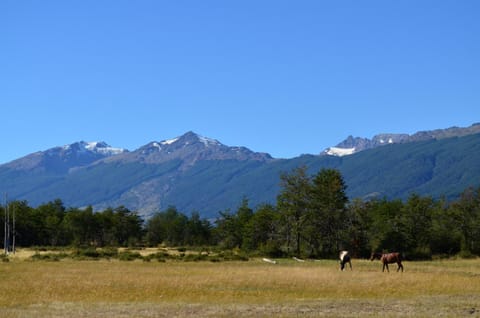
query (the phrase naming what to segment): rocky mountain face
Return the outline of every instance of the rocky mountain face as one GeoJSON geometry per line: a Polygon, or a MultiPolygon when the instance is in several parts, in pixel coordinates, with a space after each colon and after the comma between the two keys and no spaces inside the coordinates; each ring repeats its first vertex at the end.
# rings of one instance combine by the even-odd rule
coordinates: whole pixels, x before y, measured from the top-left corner
{"type": "Polygon", "coordinates": [[[154,141],[147,144],[134,151],[126,153],[122,155],[108,158],[103,161],[108,163],[115,162],[140,162],[150,164],[159,164],[174,160],[180,160],[183,168],[194,165],[196,162],[204,160],[232,160],[245,161],[250,160],[262,162],[267,162],[274,159],[269,154],[254,152],[244,147],[230,147],[225,145],[214,139],[201,136],[192,132],[189,132],[179,137],[173,139],[160,141],[154,141]]]}
{"type": "Polygon", "coordinates": [[[343,141],[338,144],[334,147],[327,148],[322,154],[337,156],[341,156],[350,155],[364,150],[371,149],[381,146],[392,144],[397,144],[422,141],[445,139],[443,138],[459,137],[473,134],[480,133],[480,123],[476,123],[469,127],[464,128],[460,127],[453,127],[445,129],[440,129],[429,131],[421,131],[411,135],[407,134],[392,134],[388,133],[375,135],[372,139],[349,136],[343,141]]]}

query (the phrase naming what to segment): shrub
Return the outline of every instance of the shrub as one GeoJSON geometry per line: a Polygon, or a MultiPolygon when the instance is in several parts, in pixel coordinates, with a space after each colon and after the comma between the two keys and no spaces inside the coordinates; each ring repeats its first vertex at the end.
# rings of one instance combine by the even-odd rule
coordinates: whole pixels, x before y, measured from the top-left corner
{"type": "Polygon", "coordinates": [[[429,248],[416,248],[414,249],[408,253],[408,259],[411,260],[431,260],[432,258],[432,254],[429,248]]]}
{"type": "Polygon", "coordinates": [[[3,262],[9,262],[9,260],[8,256],[4,254],[0,254],[0,260],[3,262]]]}
{"type": "Polygon", "coordinates": [[[64,258],[68,257],[69,255],[65,253],[49,253],[39,254],[41,253],[36,253],[30,257],[32,258],[30,259],[35,260],[54,261],[59,261],[64,258]]]}
{"type": "Polygon", "coordinates": [[[105,247],[107,248],[103,248],[98,251],[99,252],[99,256],[109,259],[110,258],[116,258],[118,255],[118,249],[113,247],[105,247]]]}
{"type": "Polygon", "coordinates": [[[465,259],[471,259],[476,258],[476,254],[475,256],[471,251],[467,250],[462,250],[456,255],[460,258],[465,259]]]}
{"type": "Polygon", "coordinates": [[[221,259],[223,259],[225,261],[248,261],[249,259],[249,257],[245,254],[241,252],[235,252],[228,250],[227,250],[219,253],[218,257],[221,259]]]}
{"type": "Polygon", "coordinates": [[[164,262],[167,260],[165,259],[169,257],[169,254],[164,252],[156,252],[158,253],[151,254],[147,256],[144,257],[143,260],[148,262],[152,260],[156,260],[159,262],[164,262]]]}
{"type": "Polygon", "coordinates": [[[81,260],[90,259],[98,260],[101,255],[101,253],[94,248],[92,247],[88,247],[90,248],[83,248],[75,249],[72,254],[72,258],[81,260]]]}
{"type": "Polygon", "coordinates": [[[204,261],[208,259],[208,255],[204,254],[188,254],[182,259],[185,261],[193,261],[197,262],[200,261],[204,261]]]}
{"type": "Polygon", "coordinates": [[[277,243],[279,242],[271,241],[267,241],[259,246],[259,249],[260,253],[266,256],[276,258],[284,257],[286,255],[285,254],[282,250],[280,244],[277,243]]]}
{"type": "Polygon", "coordinates": [[[143,259],[142,255],[139,252],[125,251],[118,254],[118,259],[122,261],[132,261],[136,259],[143,259]]]}

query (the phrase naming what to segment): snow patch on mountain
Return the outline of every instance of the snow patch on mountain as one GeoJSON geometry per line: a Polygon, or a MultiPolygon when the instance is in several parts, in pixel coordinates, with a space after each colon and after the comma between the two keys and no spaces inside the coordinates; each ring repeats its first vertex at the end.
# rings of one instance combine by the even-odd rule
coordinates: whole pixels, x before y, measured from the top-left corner
{"type": "MultiPolygon", "coordinates": [[[[178,142],[179,137],[176,138],[162,141],[160,144],[163,145],[170,145],[176,142],[177,140],[178,142]]],[[[156,144],[158,145],[157,142],[156,144]]]]}
{"type": "Polygon", "coordinates": [[[192,132],[189,132],[181,136],[171,139],[160,141],[160,145],[168,146],[166,145],[172,145],[180,141],[187,145],[198,141],[202,143],[206,146],[215,145],[220,145],[222,144],[218,141],[214,139],[202,136],[192,132]]]}
{"type": "Polygon", "coordinates": [[[102,154],[111,156],[112,155],[117,155],[123,153],[127,151],[126,149],[113,147],[110,146],[104,142],[87,142],[84,148],[90,151],[102,154]]]}
{"type": "Polygon", "coordinates": [[[205,146],[214,145],[220,145],[221,143],[214,139],[209,138],[198,135],[197,136],[200,142],[202,142],[205,146]]]}
{"type": "MultiPolygon", "coordinates": [[[[110,156],[117,155],[128,151],[122,148],[118,148],[112,147],[104,142],[96,142],[98,141],[90,142],[81,141],[71,144],[65,145],[60,148],[64,151],[75,151],[80,153],[85,152],[90,152],[106,156],[110,156]]],[[[52,152],[56,150],[56,148],[53,148],[49,151],[52,152]]]]}
{"type": "Polygon", "coordinates": [[[389,140],[380,139],[379,141],[381,144],[385,144],[386,143],[390,144],[394,143],[393,139],[391,138],[387,139],[389,140]]]}
{"type": "Polygon", "coordinates": [[[342,156],[350,155],[354,153],[355,153],[355,147],[351,148],[343,148],[335,147],[331,147],[324,151],[328,155],[343,157],[342,156]]]}

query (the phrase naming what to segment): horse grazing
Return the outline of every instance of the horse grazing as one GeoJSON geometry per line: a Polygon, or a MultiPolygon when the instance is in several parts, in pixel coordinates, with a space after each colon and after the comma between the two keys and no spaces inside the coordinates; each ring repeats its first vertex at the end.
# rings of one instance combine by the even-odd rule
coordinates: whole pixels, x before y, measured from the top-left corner
{"type": "Polygon", "coordinates": [[[388,264],[397,263],[398,267],[397,272],[401,269],[403,273],[404,269],[402,263],[402,258],[400,254],[401,253],[394,252],[396,253],[387,253],[385,254],[372,252],[370,260],[372,261],[376,259],[380,260],[383,264],[383,268],[382,271],[383,273],[386,267],[388,273],[389,269],[388,264]]]}
{"type": "Polygon", "coordinates": [[[346,263],[348,263],[350,266],[351,271],[352,269],[351,258],[348,252],[349,251],[341,251],[339,255],[340,263],[340,270],[344,271],[346,263]]]}

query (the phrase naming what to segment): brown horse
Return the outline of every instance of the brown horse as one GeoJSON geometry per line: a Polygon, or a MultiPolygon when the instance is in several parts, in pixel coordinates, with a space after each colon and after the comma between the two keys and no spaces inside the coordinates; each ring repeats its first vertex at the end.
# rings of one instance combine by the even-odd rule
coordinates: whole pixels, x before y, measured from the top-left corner
{"type": "Polygon", "coordinates": [[[402,263],[402,258],[400,254],[401,253],[387,253],[385,254],[372,252],[370,260],[372,261],[376,259],[380,260],[383,264],[383,268],[382,271],[383,273],[386,267],[388,273],[389,269],[388,264],[397,263],[398,267],[397,272],[401,269],[403,273],[404,269],[402,263]]]}

